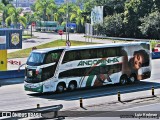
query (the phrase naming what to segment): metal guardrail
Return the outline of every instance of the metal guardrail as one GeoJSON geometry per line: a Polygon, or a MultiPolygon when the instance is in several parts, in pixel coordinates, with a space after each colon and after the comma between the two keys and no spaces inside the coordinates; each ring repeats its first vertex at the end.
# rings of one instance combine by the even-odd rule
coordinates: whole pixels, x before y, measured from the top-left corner
{"type": "Polygon", "coordinates": [[[4,71],[0,71],[0,81],[2,79],[6,79],[15,78],[24,77],[25,71],[23,68],[22,70],[18,71],[20,70],[14,70],[4,71]]]}
{"type": "Polygon", "coordinates": [[[9,112],[8,111],[6,112],[1,113],[6,115],[4,117],[3,114],[1,118],[6,120],[15,119],[21,119],[23,118],[32,119],[36,120],[35,119],[39,120],[37,119],[51,119],[56,118],[60,118],[62,117],[58,116],[58,111],[63,108],[63,105],[62,104],[56,105],[45,107],[40,107],[31,109],[21,110],[9,112]]]}
{"type": "MultiPolygon", "coordinates": [[[[139,39],[131,38],[127,38],[113,37],[101,36],[103,35],[99,36],[95,35],[84,35],[84,37],[89,37],[103,39],[107,39],[118,40],[131,41],[144,41],[149,42],[151,40],[149,39],[139,39]]],[[[160,40],[156,40],[156,41],[160,41],[160,40]]]]}

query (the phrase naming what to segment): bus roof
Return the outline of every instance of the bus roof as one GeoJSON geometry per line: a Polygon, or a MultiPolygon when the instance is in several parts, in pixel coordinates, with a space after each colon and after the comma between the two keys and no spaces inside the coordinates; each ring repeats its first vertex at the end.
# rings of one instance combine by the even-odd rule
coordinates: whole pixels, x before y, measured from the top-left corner
{"type": "Polygon", "coordinates": [[[147,42],[131,42],[129,43],[116,43],[102,44],[87,45],[81,46],[76,46],[66,47],[66,46],[51,48],[47,48],[34,50],[33,52],[44,53],[45,53],[56,50],[66,50],[67,51],[74,50],[89,49],[99,48],[112,47],[117,47],[126,46],[139,45],[143,43],[149,43],[147,42]]]}
{"type": "Polygon", "coordinates": [[[62,48],[64,47],[58,47],[60,48],[54,47],[56,48],[47,48],[34,50],[33,52],[41,53],[45,53],[56,50],[64,50],[65,48],[66,47],[62,48]]]}
{"type": "Polygon", "coordinates": [[[139,45],[143,43],[149,43],[147,42],[132,42],[128,43],[116,43],[102,44],[86,45],[82,46],[76,46],[66,47],[67,52],[69,50],[73,50],[86,49],[102,48],[109,47],[117,47],[126,46],[139,45]]]}

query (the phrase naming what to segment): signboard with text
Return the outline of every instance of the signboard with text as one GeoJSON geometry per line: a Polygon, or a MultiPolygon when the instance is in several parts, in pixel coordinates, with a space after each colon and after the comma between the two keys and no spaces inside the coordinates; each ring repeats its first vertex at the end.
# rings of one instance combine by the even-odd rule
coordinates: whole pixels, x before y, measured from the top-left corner
{"type": "Polygon", "coordinates": [[[91,23],[92,25],[96,24],[103,23],[103,6],[96,6],[92,9],[91,14],[91,23]]]}
{"type": "Polygon", "coordinates": [[[76,28],[76,23],[67,23],[67,27],[72,28],[76,28]]]}

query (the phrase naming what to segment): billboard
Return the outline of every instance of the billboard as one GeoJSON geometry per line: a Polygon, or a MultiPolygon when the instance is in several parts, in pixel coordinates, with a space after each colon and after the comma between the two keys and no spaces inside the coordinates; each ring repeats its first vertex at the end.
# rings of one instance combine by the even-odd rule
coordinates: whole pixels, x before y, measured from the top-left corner
{"type": "Polygon", "coordinates": [[[103,23],[103,6],[96,6],[92,9],[91,14],[91,23],[92,25],[96,24],[103,23]]]}

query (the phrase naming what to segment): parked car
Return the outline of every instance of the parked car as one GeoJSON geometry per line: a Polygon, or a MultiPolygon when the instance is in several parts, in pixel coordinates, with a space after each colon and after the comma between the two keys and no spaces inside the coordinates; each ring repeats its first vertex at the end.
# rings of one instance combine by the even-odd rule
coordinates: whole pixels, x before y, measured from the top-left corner
{"type": "Polygon", "coordinates": [[[160,52],[160,44],[156,44],[154,48],[154,52],[160,52]]]}

